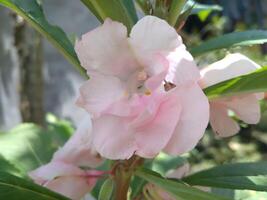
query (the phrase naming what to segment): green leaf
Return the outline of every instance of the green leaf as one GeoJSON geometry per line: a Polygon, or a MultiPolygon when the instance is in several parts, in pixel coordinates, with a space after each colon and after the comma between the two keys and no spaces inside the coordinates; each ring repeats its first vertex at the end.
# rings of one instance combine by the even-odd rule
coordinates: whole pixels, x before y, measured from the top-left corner
{"type": "Polygon", "coordinates": [[[103,184],[100,191],[99,195],[98,200],[107,200],[111,199],[113,190],[113,180],[109,178],[103,183],[103,184]]]}
{"type": "Polygon", "coordinates": [[[4,134],[0,134],[0,154],[8,161],[16,166],[16,168],[20,170],[23,174],[27,174],[27,172],[36,168],[43,164],[49,162],[51,158],[53,153],[56,149],[52,142],[51,137],[48,133],[44,131],[39,127],[33,124],[21,124],[12,130],[4,134]]]}
{"type": "Polygon", "coordinates": [[[141,178],[145,179],[146,181],[150,182],[159,187],[170,193],[172,196],[180,200],[215,200],[213,199],[220,200],[225,200],[229,199],[215,195],[211,193],[207,193],[197,189],[184,184],[181,182],[175,181],[168,179],[164,178],[158,174],[150,170],[144,169],[140,169],[135,172],[135,174],[141,178]]]}
{"type": "Polygon", "coordinates": [[[193,6],[193,8],[191,14],[198,14],[199,12],[206,11],[221,11],[224,9],[221,6],[217,5],[213,5],[203,4],[196,2],[192,0],[188,0],[190,1],[187,1],[187,6],[193,6]]]}
{"type": "Polygon", "coordinates": [[[71,42],[67,36],[61,28],[51,25],[46,19],[42,7],[39,5],[37,0],[0,0],[0,4],[7,7],[15,12],[26,20],[30,24],[39,32],[51,42],[65,57],[68,60],[74,65],[81,74],[86,75],[82,67],[81,67],[73,46],[71,42]]]}
{"type": "Polygon", "coordinates": [[[162,174],[160,175],[165,175],[167,171],[172,170],[170,169],[175,169],[185,164],[188,161],[184,158],[179,156],[171,156],[164,153],[161,153],[153,160],[151,169],[156,172],[162,174]]]}
{"type": "Polygon", "coordinates": [[[6,172],[13,175],[22,176],[24,175],[17,167],[16,165],[7,160],[0,154],[0,172],[6,172]]]}
{"type": "Polygon", "coordinates": [[[81,0],[100,21],[103,22],[106,18],[110,18],[113,20],[121,22],[128,28],[128,31],[130,31],[132,27],[137,21],[138,20],[134,4],[132,0],[81,0]]]}
{"type": "Polygon", "coordinates": [[[240,32],[235,32],[227,34],[211,39],[200,44],[199,46],[191,48],[190,51],[192,55],[197,56],[207,52],[212,51],[219,49],[228,48],[236,46],[248,46],[258,44],[262,44],[267,42],[267,31],[259,30],[252,30],[248,31],[240,32]]]}
{"type": "Polygon", "coordinates": [[[168,19],[168,21],[171,26],[175,26],[176,22],[177,22],[178,18],[181,13],[186,2],[186,0],[173,0],[171,3],[168,19]]]}
{"type": "Polygon", "coordinates": [[[267,162],[258,162],[254,163],[245,163],[229,164],[216,167],[196,173],[182,179],[189,184],[193,185],[206,186],[223,188],[234,189],[244,189],[260,191],[267,191],[267,162]]]}
{"type": "Polygon", "coordinates": [[[207,95],[209,99],[215,99],[221,97],[237,95],[249,93],[254,93],[267,91],[267,67],[263,67],[260,69],[256,70],[256,71],[249,74],[240,76],[229,80],[224,81],[204,89],[205,94],[207,95]]]}
{"type": "Polygon", "coordinates": [[[27,181],[15,176],[11,175],[7,173],[0,172],[0,199],[17,200],[65,200],[69,200],[68,198],[64,197],[61,195],[53,192],[47,189],[37,185],[31,182],[27,181]]]}

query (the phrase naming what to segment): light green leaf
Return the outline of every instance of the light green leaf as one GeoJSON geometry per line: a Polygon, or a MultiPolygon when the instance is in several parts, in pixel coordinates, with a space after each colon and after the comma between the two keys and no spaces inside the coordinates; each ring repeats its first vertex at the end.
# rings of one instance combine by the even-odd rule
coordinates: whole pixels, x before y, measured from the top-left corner
{"type": "Polygon", "coordinates": [[[214,99],[223,97],[243,94],[250,93],[254,93],[267,91],[267,67],[264,67],[252,73],[234,78],[214,85],[204,89],[205,94],[207,95],[209,99],[214,99]]]}
{"type": "Polygon", "coordinates": [[[184,6],[185,6],[186,0],[173,0],[171,3],[168,19],[168,21],[171,26],[175,26],[179,16],[180,15],[182,11],[184,6]]]}
{"type": "Polygon", "coordinates": [[[206,186],[223,188],[234,189],[243,189],[261,191],[267,191],[267,162],[258,162],[254,163],[245,163],[229,164],[216,167],[196,173],[182,179],[189,184],[193,185],[206,186]]]}
{"type": "Polygon", "coordinates": [[[0,199],[7,200],[5,199],[12,200],[71,200],[40,186],[37,185],[31,182],[27,181],[15,176],[11,175],[7,173],[0,172],[0,199]]]}
{"type": "Polygon", "coordinates": [[[227,200],[228,198],[221,197],[211,193],[204,192],[195,188],[189,186],[184,184],[181,182],[175,181],[168,179],[164,178],[158,174],[154,172],[147,169],[138,169],[135,174],[141,178],[145,179],[146,181],[150,182],[159,187],[170,193],[171,195],[179,200],[227,200]]]}
{"type": "Polygon", "coordinates": [[[248,46],[258,44],[262,44],[267,42],[267,31],[259,30],[248,30],[250,31],[239,32],[235,32],[227,34],[205,41],[198,46],[196,47],[191,48],[190,51],[192,55],[197,56],[210,51],[215,51],[213,50],[228,48],[236,46],[248,46]]]}
{"type": "Polygon", "coordinates": [[[121,22],[128,28],[128,31],[130,31],[132,27],[137,21],[137,16],[133,1],[131,0],[81,0],[90,10],[102,23],[106,18],[110,18],[113,20],[121,22]]]}
{"type": "MultiPolygon", "coordinates": [[[[15,12],[26,20],[30,24],[39,32],[51,42],[65,57],[68,60],[74,65],[81,74],[86,75],[82,67],[81,67],[73,46],[71,42],[66,35],[62,29],[56,26],[51,25],[46,19],[43,11],[41,6],[39,5],[37,0],[0,0],[0,4],[7,7],[15,12]]],[[[71,14],[70,17],[71,20],[71,14]]]]}
{"type": "Polygon", "coordinates": [[[113,190],[113,180],[109,178],[108,178],[103,184],[100,190],[100,191],[99,195],[98,200],[107,200],[111,199],[113,190]]]}
{"type": "Polygon", "coordinates": [[[196,2],[192,0],[188,0],[187,2],[187,6],[193,6],[193,8],[191,14],[198,14],[199,12],[206,11],[221,11],[224,9],[221,6],[217,5],[213,5],[203,4],[196,2]]]}
{"type": "Polygon", "coordinates": [[[0,134],[0,153],[3,157],[5,159],[16,166],[16,168],[20,170],[23,174],[27,174],[27,172],[36,168],[43,164],[49,162],[51,158],[53,153],[56,149],[52,142],[51,137],[47,132],[45,132],[39,127],[33,124],[21,124],[12,130],[4,134],[0,134]]]}

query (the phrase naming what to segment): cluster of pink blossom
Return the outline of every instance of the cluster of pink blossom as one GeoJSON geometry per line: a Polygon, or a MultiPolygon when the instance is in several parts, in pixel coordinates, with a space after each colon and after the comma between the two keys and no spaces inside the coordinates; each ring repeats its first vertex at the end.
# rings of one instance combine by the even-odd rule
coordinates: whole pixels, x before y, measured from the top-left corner
{"type": "Polygon", "coordinates": [[[257,64],[240,54],[232,54],[200,71],[175,29],[163,20],[152,16],[144,16],[132,29],[128,36],[127,29],[123,24],[107,19],[104,24],[92,31],[82,36],[81,40],[76,42],[75,49],[82,65],[91,77],[80,87],[80,95],[77,104],[88,112],[92,118],[87,118],[66,145],[57,152],[50,163],[30,173],[30,175],[36,182],[76,200],[80,199],[94,186],[96,179],[106,173],[92,169],[102,162],[102,158],[121,160],[128,159],[134,155],[146,158],[152,158],[162,151],[171,155],[180,155],[193,149],[202,137],[209,121],[215,133],[219,136],[224,137],[233,135],[239,131],[239,126],[228,114],[229,110],[233,111],[240,119],[249,124],[253,124],[259,122],[260,112],[258,100],[262,98],[262,94],[250,94],[211,100],[210,103],[202,89],[220,82],[252,71],[260,67],[257,64]]]}

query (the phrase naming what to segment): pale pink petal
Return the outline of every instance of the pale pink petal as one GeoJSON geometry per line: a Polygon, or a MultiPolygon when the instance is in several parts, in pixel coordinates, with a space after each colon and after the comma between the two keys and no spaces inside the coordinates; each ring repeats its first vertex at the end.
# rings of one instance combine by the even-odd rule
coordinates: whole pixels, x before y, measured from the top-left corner
{"type": "Polygon", "coordinates": [[[260,106],[259,101],[256,94],[252,94],[248,95],[236,96],[232,98],[225,102],[228,107],[233,111],[234,111],[238,118],[242,120],[246,123],[251,124],[256,124],[259,122],[261,115],[260,106]]]}
{"type": "Polygon", "coordinates": [[[91,190],[94,186],[96,182],[96,178],[91,180],[85,176],[63,176],[65,177],[61,177],[48,182],[45,186],[46,187],[56,192],[68,197],[73,200],[79,200],[89,192],[91,191],[91,190]]]}
{"type": "Polygon", "coordinates": [[[167,59],[159,55],[155,55],[153,60],[149,65],[146,70],[147,70],[149,77],[147,81],[145,83],[145,87],[151,91],[158,89],[158,88],[163,82],[168,72],[169,67],[169,63],[167,59]]]}
{"type": "Polygon", "coordinates": [[[121,159],[128,159],[133,155],[137,148],[135,143],[134,134],[128,127],[129,119],[126,117],[119,117],[112,115],[105,115],[93,120],[93,143],[96,150],[102,156],[106,158],[114,160],[121,159]]]}
{"type": "Polygon", "coordinates": [[[177,47],[182,44],[181,37],[177,34],[175,29],[169,25],[166,21],[161,19],[154,16],[146,16],[139,20],[136,24],[132,29],[130,36],[130,42],[133,49],[139,61],[143,64],[147,64],[147,63],[153,54],[158,53],[165,55],[172,51],[177,47]]]}
{"type": "Polygon", "coordinates": [[[185,45],[181,44],[176,50],[169,54],[167,58],[169,62],[169,71],[166,77],[166,81],[171,82],[177,85],[184,84],[194,81],[194,82],[199,80],[200,78],[200,73],[194,60],[193,59],[192,55],[187,51],[185,45]]]}
{"type": "Polygon", "coordinates": [[[127,78],[128,75],[138,67],[138,65],[129,47],[127,36],[127,31],[126,27],[122,24],[118,22],[113,21],[109,19],[106,19],[103,25],[93,30],[82,36],[81,40],[76,42],[75,47],[76,52],[83,67],[90,71],[93,69],[104,74],[120,76],[118,77],[122,78],[127,78]]]}
{"type": "Polygon", "coordinates": [[[135,137],[138,148],[136,154],[142,157],[148,158],[152,158],[156,156],[166,145],[169,141],[172,135],[180,116],[181,110],[181,106],[177,100],[176,96],[168,96],[163,99],[159,98],[154,98],[155,102],[155,105],[148,105],[140,116],[131,124],[135,131],[135,137]]]}
{"type": "Polygon", "coordinates": [[[233,54],[231,54],[227,55],[224,59],[218,61],[201,70],[201,77],[200,84],[202,88],[205,88],[215,84],[235,77],[246,74],[250,73],[261,67],[256,63],[245,56],[241,54],[237,53],[233,54]]]}
{"type": "Polygon", "coordinates": [[[216,135],[217,135],[220,137],[227,137],[232,136],[239,132],[240,128],[237,122],[231,118],[228,114],[228,110],[226,106],[220,103],[211,102],[210,105],[210,123],[212,128],[216,135]]]}
{"type": "Polygon", "coordinates": [[[92,146],[92,141],[91,137],[92,133],[92,126],[90,117],[85,117],[72,137],[67,141],[65,145],[56,152],[53,157],[52,161],[59,161],[71,164],[78,166],[89,167],[95,168],[101,164],[103,160],[100,156],[100,155],[95,152],[92,146]]]}
{"type": "Polygon", "coordinates": [[[91,75],[90,79],[83,84],[80,89],[80,96],[77,102],[77,104],[85,109],[91,114],[95,117],[96,117],[102,112],[106,109],[114,102],[118,100],[124,96],[125,91],[124,87],[125,87],[119,79],[113,76],[108,76],[95,73],[91,75]]]}
{"type": "Polygon", "coordinates": [[[46,181],[52,180],[56,178],[56,177],[72,175],[78,175],[76,176],[83,175],[83,171],[79,169],[79,168],[69,164],[66,164],[62,162],[52,162],[35,169],[35,170],[30,172],[29,175],[34,181],[40,184],[41,184],[46,181]]]}
{"type": "Polygon", "coordinates": [[[181,97],[179,98],[179,102],[182,106],[182,111],[179,122],[177,125],[173,135],[164,150],[166,152],[172,155],[178,155],[186,152],[194,148],[198,142],[202,137],[208,124],[209,120],[209,104],[207,98],[201,89],[196,83],[192,83],[184,86],[180,88],[177,87],[171,90],[181,97]]]}

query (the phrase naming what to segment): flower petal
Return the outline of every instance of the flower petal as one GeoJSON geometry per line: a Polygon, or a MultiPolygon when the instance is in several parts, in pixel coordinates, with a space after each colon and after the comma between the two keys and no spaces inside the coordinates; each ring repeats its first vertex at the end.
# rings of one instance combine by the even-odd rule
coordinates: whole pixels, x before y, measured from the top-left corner
{"type": "Polygon", "coordinates": [[[200,73],[195,62],[194,61],[192,56],[186,49],[185,45],[181,44],[175,51],[168,55],[167,60],[168,58],[169,64],[169,71],[166,77],[166,81],[173,83],[177,85],[185,84],[189,82],[189,83],[193,81],[198,81],[200,78],[200,73]]]}
{"type": "Polygon", "coordinates": [[[119,117],[112,115],[104,115],[99,118],[93,120],[93,143],[96,150],[102,156],[106,158],[114,160],[121,159],[128,159],[133,155],[137,148],[136,146],[133,132],[128,128],[128,124],[129,120],[127,117],[119,117]]]}
{"type": "Polygon", "coordinates": [[[233,54],[230,54],[221,60],[216,62],[201,70],[201,77],[200,84],[202,88],[205,88],[220,82],[236,77],[242,75],[247,74],[260,68],[260,66],[256,63],[245,56],[241,54],[237,53],[233,54]]]}
{"type": "Polygon", "coordinates": [[[85,109],[89,112],[89,113],[93,115],[93,117],[97,117],[102,112],[106,109],[114,102],[118,100],[124,96],[124,91],[125,93],[124,87],[121,81],[117,78],[113,76],[109,76],[93,73],[95,74],[92,74],[90,79],[83,84],[80,89],[80,96],[76,104],[85,109]]]}
{"type": "Polygon", "coordinates": [[[240,128],[237,122],[234,120],[229,116],[228,115],[228,110],[226,106],[219,103],[211,102],[210,105],[210,123],[212,128],[216,135],[217,135],[220,137],[229,137],[234,135],[239,132],[240,128]]]}
{"type": "Polygon", "coordinates": [[[176,32],[174,28],[170,26],[167,22],[161,19],[154,16],[146,16],[139,20],[136,24],[132,29],[130,36],[130,42],[133,49],[138,59],[142,64],[146,64],[149,60],[153,54],[158,53],[165,55],[172,51],[182,43],[180,36],[176,32]]]}
{"type": "Polygon", "coordinates": [[[148,108],[146,108],[136,121],[131,124],[135,126],[135,137],[138,148],[136,154],[142,157],[148,158],[152,158],[156,156],[166,145],[169,141],[172,135],[180,116],[181,110],[182,110],[181,106],[175,97],[171,96],[167,96],[169,97],[163,99],[154,97],[154,101],[159,101],[154,103],[156,105],[151,105],[151,101],[148,108]]]}
{"type": "Polygon", "coordinates": [[[78,175],[83,175],[83,171],[79,169],[79,168],[72,165],[61,162],[51,162],[38,168],[33,171],[30,172],[29,175],[36,183],[41,184],[42,184],[47,181],[52,180],[57,177],[64,176],[75,175],[80,176],[78,175]]]}
{"type": "Polygon", "coordinates": [[[63,176],[65,177],[60,177],[51,181],[50,181],[44,186],[46,187],[69,198],[73,200],[79,200],[89,192],[91,191],[91,190],[94,186],[96,182],[96,178],[91,180],[85,176],[63,176]]]}
{"type": "Polygon", "coordinates": [[[129,47],[127,36],[127,31],[126,27],[122,24],[118,22],[113,21],[109,19],[106,19],[103,25],[93,30],[82,36],[81,40],[76,42],[75,47],[76,52],[78,56],[82,66],[88,70],[95,70],[104,74],[119,76],[121,78],[126,78],[134,70],[139,66],[135,59],[129,47]]]}
{"type": "Polygon", "coordinates": [[[201,89],[196,83],[192,83],[182,87],[177,87],[171,92],[175,92],[179,97],[179,101],[182,106],[182,112],[180,116],[180,119],[171,138],[169,142],[165,148],[164,151],[172,155],[178,155],[186,152],[190,150],[195,147],[195,146],[202,137],[208,124],[209,118],[209,104],[207,98],[201,89]]]}
{"type": "Polygon", "coordinates": [[[59,161],[75,165],[77,166],[90,167],[94,168],[101,164],[103,160],[94,150],[92,146],[92,141],[91,137],[92,131],[92,126],[90,117],[86,117],[81,123],[78,128],[77,130],[72,137],[68,140],[66,144],[54,154],[52,161],[59,161]]]}
{"type": "Polygon", "coordinates": [[[232,98],[226,102],[226,105],[232,110],[233,110],[238,117],[238,118],[242,120],[246,123],[251,124],[256,124],[259,122],[261,115],[259,101],[257,95],[258,94],[252,94],[248,95],[238,96],[232,98]]]}

